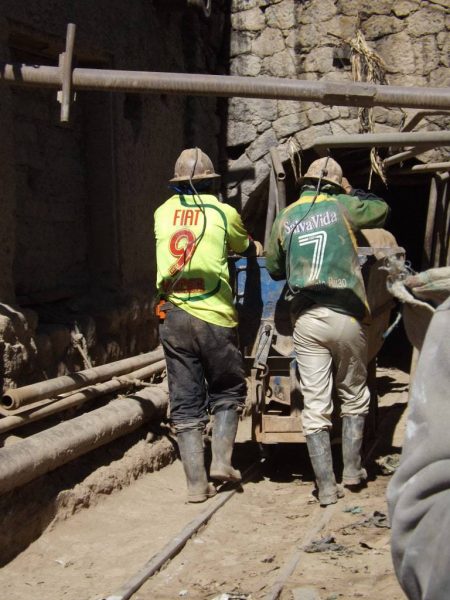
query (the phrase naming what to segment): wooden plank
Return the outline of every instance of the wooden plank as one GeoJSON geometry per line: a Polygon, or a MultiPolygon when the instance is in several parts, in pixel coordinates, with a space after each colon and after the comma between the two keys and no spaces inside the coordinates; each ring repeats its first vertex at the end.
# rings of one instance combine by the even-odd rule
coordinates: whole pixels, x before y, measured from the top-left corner
{"type": "Polygon", "coordinates": [[[259,433],[256,439],[257,442],[265,444],[288,443],[306,443],[305,436],[300,432],[259,432],[259,433]]]}
{"type": "Polygon", "coordinates": [[[262,430],[265,432],[278,432],[282,433],[287,432],[303,432],[302,427],[301,420],[299,416],[280,416],[262,415],[262,430]]]}

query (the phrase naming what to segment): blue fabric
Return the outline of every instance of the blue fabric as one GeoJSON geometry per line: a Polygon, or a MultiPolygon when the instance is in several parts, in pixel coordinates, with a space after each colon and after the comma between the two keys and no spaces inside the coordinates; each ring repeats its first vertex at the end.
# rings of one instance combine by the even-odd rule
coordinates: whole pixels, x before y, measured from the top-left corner
{"type": "Polygon", "coordinates": [[[205,192],[211,188],[211,180],[204,180],[202,181],[198,181],[194,183],[195,191],[191,186],[189,182],[184,183],[172,184],[169,185],[169,188],[178,194],[185,195],[194,195],[198,192],[205,192]]]}

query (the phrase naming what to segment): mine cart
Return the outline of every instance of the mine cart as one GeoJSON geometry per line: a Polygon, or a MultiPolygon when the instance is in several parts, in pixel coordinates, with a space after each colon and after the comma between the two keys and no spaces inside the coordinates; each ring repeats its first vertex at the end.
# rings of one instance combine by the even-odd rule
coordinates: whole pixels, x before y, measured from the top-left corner
{"type": "MultiPolygon", "coordinates": [[[[284,300],[286,281],[272,281],[267,270],[264,257],[258,258],[234,258],[230,260],[230,273],[234,288],[235,301],[239,317],[239,338],[247,369],[252,417],[252,436],[255,441],[266,444],[283,442],[290,443],[305,442],[301,421],[303,404],[299,386],[299,378],[292,340],[292,328],[289,311],[289,303],[284,300]]],[[[369,352],[369,374],[368,381],[371,392],[371,418],[367,420],[373,428],[377,410],[377,399],[375,385],[375,358],[383,343],[385,333],[389,327],[390,317],[394,302],[386,287],[386,271],[380,269],[386,259],[393,255],[402,257],[405,251],[397,246],[394,237],[384,230],[365,230],[359,242],[366,245],[358,247],[359,256],[372,317],[368,330],[369,352]]]]}

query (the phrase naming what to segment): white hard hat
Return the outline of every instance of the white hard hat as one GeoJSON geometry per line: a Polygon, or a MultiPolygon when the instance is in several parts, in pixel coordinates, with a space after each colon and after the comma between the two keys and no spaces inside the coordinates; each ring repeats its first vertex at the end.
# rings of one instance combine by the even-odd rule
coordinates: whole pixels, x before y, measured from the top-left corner
{"type": "Polygon", "coordinates": [[[317,180],[321,179],[322,183],[328,183],[339,186],[344,191],[342,184],[343,172],[341,167],[335,160],[330,157],[323,157],[312,162],[304,176],[299,179],[300,183],[304,183],[305,181],[310,179],[317,180]]]}
{"type": "Polygon", "coordinates": [[[210,158],[200,148],[190,148],[182,151],[175,164],[174,173],[174,177],[169,181],[173,182],[177,182],[193,180],[199,180],[217,178],[221,176],[215,173],[213,164],[210,158]]]}

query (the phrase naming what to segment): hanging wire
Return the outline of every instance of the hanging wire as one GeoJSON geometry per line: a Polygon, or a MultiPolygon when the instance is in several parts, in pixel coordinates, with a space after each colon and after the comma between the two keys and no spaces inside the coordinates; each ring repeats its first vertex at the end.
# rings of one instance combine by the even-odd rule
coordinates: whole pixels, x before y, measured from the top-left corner
{"type": "MultiPolygon", "coordinates": [[[[194,163],[189,178],[189,185],[193,193],[192,196],[195,204],[200,210],[203,216],[203,225],[200,233],[193,242],[193,249],[189,259],[189,261],[193,258],[194,254],[203,238],[206,230],[207,223],[206,210],[201,197],[193,183],[193,179],[198,161],[199,157],[199,148],[196,148],[196,154],[194,163]]],[[[176,285],[180,279],[186,268],[188,263],[186,260],[187,258],[187,251],[189,246],[188,245],[183,249],[184,257],[182,266],[176,276],[172,281],[170,286],[164,293],[164,295],[170,295],[174,290],[176,285]]],[[[179,300],[185,303],[187,300],[178,296],[174,296],[179,300]]]]}

